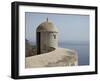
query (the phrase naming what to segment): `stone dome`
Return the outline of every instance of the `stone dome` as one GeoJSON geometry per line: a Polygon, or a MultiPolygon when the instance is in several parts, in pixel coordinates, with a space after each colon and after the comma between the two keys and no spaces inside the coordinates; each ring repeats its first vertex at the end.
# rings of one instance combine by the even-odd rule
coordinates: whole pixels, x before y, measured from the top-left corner
{"type": "Polygon", "coordinates": [[[39,25],[37,29],[37,32],[57,32],[59,31],[55,28],[57,27],[54,27],[53,23],[49,21],[48,22],[48,17],[47,20],[47,21],[44,22],[39,25]]]}

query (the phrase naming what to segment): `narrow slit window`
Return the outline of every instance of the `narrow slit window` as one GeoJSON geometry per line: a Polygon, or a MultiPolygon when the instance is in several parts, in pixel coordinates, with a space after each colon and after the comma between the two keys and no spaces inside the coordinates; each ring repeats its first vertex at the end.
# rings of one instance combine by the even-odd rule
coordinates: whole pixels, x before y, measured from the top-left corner
{"type": "Polygon", "coordinates": [[[52,35],[54,36],[54,39],[56,39],[56,35],[52,35]]]}

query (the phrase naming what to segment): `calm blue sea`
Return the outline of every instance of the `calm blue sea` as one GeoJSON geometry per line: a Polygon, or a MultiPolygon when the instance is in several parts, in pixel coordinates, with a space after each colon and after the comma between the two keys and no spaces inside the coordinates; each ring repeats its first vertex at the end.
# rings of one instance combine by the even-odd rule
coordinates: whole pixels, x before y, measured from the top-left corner
{"type": "Polygon", "coordinates": [[[78,53],[78,64],[81,65],[89,65],[89,43],[87,42],[68,42],[70,43],[66,42],[60,42],[59,45],[59,47],[67,48],[71,49],[75,49],[78,53]]]}

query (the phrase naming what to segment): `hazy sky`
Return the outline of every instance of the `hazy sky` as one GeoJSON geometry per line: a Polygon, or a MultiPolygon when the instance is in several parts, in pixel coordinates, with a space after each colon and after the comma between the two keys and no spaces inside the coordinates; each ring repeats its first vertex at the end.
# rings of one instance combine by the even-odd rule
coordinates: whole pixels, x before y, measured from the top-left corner
{"type": "Polygon", "coordinates": [[[47,16],[48,17],[49,21],[50,21],[54,24],[55,28],[56,26],[59,32],[59,41],[63,42],[64,41],[89,41],[89,16],[87,15],[81,15],[67,14],[68,15],[60,14],[54,14],[38,13],[30,12],[26,12],[25,14],[26,30],[25,29],[26,33],[26,39],[31,40],[29,41],[35,42],[36,40],[36,29],[38,26],[40,24],[45,21],[46,21],[47,16]]]}

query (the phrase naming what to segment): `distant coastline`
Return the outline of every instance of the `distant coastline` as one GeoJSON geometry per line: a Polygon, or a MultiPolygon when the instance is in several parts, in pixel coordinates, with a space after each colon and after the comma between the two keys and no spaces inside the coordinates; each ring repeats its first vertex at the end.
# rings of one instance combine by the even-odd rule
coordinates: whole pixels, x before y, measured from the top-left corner
{"type": "MultiPolygon", "coordinates": [[[[75,44],[80,45],[85,45],[89,44],[89,41],[60,41],[62,42],[58,42],[58,44],[64,43],[67,44],[71,44],[69,45],[73,44],[71,45],[75,44]]],[[[35,42],[31,41],[28,40],[31,45],[36,45],[36,42],[34,41],[35,42]]]]}

